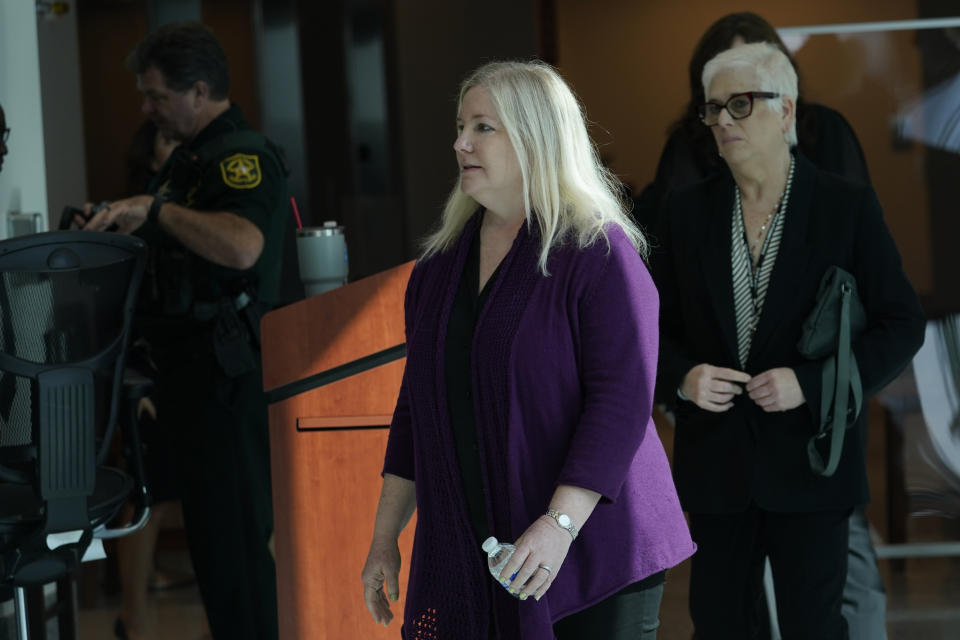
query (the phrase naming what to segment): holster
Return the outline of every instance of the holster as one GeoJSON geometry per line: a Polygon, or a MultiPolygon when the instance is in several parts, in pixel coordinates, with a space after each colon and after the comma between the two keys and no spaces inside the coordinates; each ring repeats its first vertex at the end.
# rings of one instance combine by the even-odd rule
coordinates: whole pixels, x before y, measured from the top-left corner
{"type": "MultiPolygon", "coordinates": [[[[241,315],[245,309],[238,311],[232,298],[223,296],[219,304],[219,310],[213,330],[213,349],[216,360],[226,375],[231,379],[256,370],[259,356],[259,341],[254,342],[256,337],[251,331],[246,320],[241,315]]],[[[249,303],[246,307],[255,306],[249,303]]]]}

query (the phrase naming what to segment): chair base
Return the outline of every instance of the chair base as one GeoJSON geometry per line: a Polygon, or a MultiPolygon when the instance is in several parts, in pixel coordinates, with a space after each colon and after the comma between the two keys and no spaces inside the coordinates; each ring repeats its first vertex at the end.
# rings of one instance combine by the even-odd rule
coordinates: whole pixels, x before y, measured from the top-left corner
{"type": "Polygon", "coordinates": [[[29,634],[27,624],[27,614],[25,588],[17,586],[14,590],[14,599],[15,619],[17,635],[18,640],[28,640],[29,634]]]}
{"type": "Polygon", "coordinates": [[[29,587],[16,587],[13,591],[13,620],[15,627],[13,638],[20,640],[46,640],[49,620],[55,617],[57,621],[57,637],[61,640],[77,640],[77,615],[76,594],[73,572],[48,585],[29,587]],[[48,593],[46,589],[55,585],[55,602],[51,605],[47,604],[48,593]]]}

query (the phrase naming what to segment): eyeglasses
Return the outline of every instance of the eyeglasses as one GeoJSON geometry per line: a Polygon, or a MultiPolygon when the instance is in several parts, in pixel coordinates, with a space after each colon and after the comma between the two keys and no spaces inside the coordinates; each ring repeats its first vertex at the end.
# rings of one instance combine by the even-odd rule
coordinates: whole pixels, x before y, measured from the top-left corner
{"type": "Polygon", "coordinates": [[[745,92],[732,95],[725,103],[721,104],[715,101],[708,101],[698,107],[698,114],[703,124],[707,126],[715,126],[718,122],[721,113],[725,108],[733,119],[742,119],[751,115],[755,99],[770,99],[780,97],[780,94],[771,92],[745,92]]]}
{"type": "Polygon", "coordinates": [[[6,143],[8,140],[10,135],[11,129],[8,127],[0,130],[0,143],[6,143]]]}

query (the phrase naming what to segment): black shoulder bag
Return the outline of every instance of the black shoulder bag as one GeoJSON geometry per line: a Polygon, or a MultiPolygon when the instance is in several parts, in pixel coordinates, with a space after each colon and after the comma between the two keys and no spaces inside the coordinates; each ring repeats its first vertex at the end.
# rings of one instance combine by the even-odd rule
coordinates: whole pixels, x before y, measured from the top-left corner
{"type": "Polygon", "coordinates": [[[855,357],[850,344],[866,325],[866,314],[857,294],[856,280],[852,274],[836,266],[832,266],[827,271],[821,281],[814,309],[804,323],[801,338],[796,347],[802,356],[814,360],[823,359],[821,405],[818,432],[808,440],[807,452],[811,469],[819,475],[830,477],[835,471],[839,462],[846,429],[857,421],[862,405],[862,385],[855,357]],[[825,438],[830,433],[829,455],[826,464],[816,446],[818,440],[825,438]]]}

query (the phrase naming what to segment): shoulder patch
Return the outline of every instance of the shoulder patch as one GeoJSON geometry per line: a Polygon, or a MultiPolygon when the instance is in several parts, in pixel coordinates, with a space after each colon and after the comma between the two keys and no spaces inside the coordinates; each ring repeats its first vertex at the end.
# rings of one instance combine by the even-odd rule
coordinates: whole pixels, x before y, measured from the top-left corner
{"type": "Polygon", "coordinates": [[[234,189],[251,189],[257,187],[261,182],[262,174],[258,155],[252,154],[236,153],[226,158],[220,162],[220,169],[225,184],[234,189]]]}

